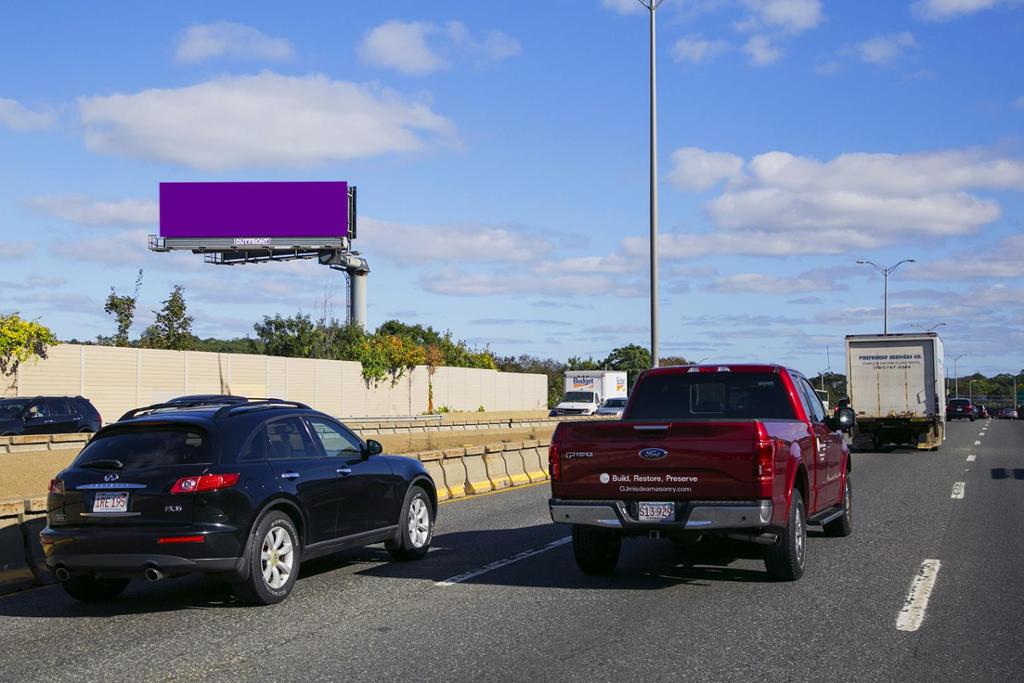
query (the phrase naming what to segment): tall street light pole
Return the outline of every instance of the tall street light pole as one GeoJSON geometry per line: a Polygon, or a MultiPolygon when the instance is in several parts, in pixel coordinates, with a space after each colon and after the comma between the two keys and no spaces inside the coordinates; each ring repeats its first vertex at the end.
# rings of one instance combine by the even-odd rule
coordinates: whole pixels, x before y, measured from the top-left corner
{"type": "Polygon", "coordinates": [[[957,361],[961,358],[968,354],[962,353],[953,358],[954,364],[954,373],[955,393],[955,397],[959,398],[958,383],[958,378],[957,361]]]}
{"type": "Polygon", "coordinates": [[[911,325],[912,327],[916,327],[921,329],[929,333],[933,332],[939,327],[944,326],[948,323],[940,322],[927,328],[925,325],[916,323],[911,325]]]}
{"type": "Polygon", "coordinates": [[[884,285],[883,288],[883,301],[884,313],[883,334],[887,334],[887,282],[888,276],[904,263],[913,263],[916,259],[904,259],[885,269],[872,261],[864,260],[858,260],[857,263],[870,265],[883,274],[884,285]]]}
{"type": "Polygon", "coordinates": [[[650,205],[649,213],[650,227],[650,287],[651,351],[652,367],[659,367],[658,319],[658,266],[657,243],[658,219],[657,194],[657,124],[656,91],[656,11],[664,0],[637,0],[649,11],[650,79],[650,205]]]}

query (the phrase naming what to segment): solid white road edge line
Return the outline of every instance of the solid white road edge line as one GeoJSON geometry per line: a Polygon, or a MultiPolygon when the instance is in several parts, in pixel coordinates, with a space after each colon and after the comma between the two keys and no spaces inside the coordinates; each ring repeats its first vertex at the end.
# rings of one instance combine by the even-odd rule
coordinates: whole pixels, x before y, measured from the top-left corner
{"type": "Polygon", "coordinates": [[[912,632],[918,630],[925,616],[930,596],[934,586],[941,563],[939,559],[928,559],[923,562],[914,579],[903,607],[897,617],[896,626],[897,630],[912,632]]]}
{"type": "Polygon", "coordinates": [[[435,583],[435,586],[444,587],[462,583],[476,577],[514,563],[559,547],[570,542],[572,537],[568,536],[552,542],[544,546],[521,552],[507,558],[495,561],[477,569],[469,571],[435,583]]]}
{"type": "Polygon", "coordinates": [[[972,454],[967,456],[966,461],[969,462],[974,462],[976,459],[976,455],[972,454]]]}
{"type": "Polygon", "coordinates": [[[965,482],[956,482],[953,487],[951,497],[953,499],[963,499],[964,497],[965,482]]]}

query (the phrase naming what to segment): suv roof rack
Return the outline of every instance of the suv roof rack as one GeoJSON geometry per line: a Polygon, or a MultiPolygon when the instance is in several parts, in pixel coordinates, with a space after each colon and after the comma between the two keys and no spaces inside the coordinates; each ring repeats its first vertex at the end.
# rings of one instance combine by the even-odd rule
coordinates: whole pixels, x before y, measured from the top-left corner
{"type": "Polygon", "coordinates": [[[154,404],[130,410],[120,417],[118,421],[128,420],[141,415],[156,412],[160,410],[184,410],[204,406],[222,406],[213,414],[213,420],[230,415],[233,409],[258,409],[278,407],[290,407],[304,409],[309,409],[308,405],[299,402],[283,400],[274,398],[251,398],[246,401],[228,404],[209,399],[184,402],[167,402],[154,404]]]}

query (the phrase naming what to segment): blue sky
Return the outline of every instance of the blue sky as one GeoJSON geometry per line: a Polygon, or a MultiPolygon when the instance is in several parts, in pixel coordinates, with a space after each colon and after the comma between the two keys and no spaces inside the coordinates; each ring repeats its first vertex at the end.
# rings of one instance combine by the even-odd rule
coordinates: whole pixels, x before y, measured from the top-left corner
{"type": "MultiPolygon", "coordinates": [[[[342,277],[312,262],[229,268],[203,264],[199,255],[148,253],[145,235],[156,233],[158,182],[196,180],[348,180],[360,188],[360,249],[370,263],[370,326],[391,318],[433,325],[502,354],[601,357],[617,345],[648,342],[647,259],[647,20],[637,0],[561,0],[512,3],[104,3],[100,6],[6,4],[0,13],[0,309],[41,320],[64,338],[91,338],[114,329],[101,307],[111,285],[126,292],[144,267],[137,335],[175,282],[184,285],[198,335],[243,336],[263,314],[314,312],[326,294],[344,311],[342,277]]],[[[967,353],[960,371],[1003,372],[1024,368],[1024,4],[1015,0],[665,0],[658,14],[662,354],[726,361],[762,360],[789,363],[812,374],[824,368],[830,346],[833,369],[841,369],[843,335],[881,331],[881,277],[858,258],[885,264],[916,258],[890,277],[890,332],[941,322],[948,355],[967,353]]]]}

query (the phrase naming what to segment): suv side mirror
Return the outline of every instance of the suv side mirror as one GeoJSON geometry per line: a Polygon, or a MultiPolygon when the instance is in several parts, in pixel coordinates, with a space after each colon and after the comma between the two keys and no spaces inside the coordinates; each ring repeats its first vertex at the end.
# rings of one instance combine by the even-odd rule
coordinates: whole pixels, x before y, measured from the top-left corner
{"type": "Polygon", "coordinates": [[[373,439],[369,439],[366,443],[366,447],[363,455],[366,457],[377,455],[383,452],[383,447],[381,443],[373,439]]]}
{"type": "Polygon", "coordinates": [[[856,422],[856,415],[854,410],[850,408],[840,408],[838,416],[838,429],[843,432],[851,432],[856,422]]]}

